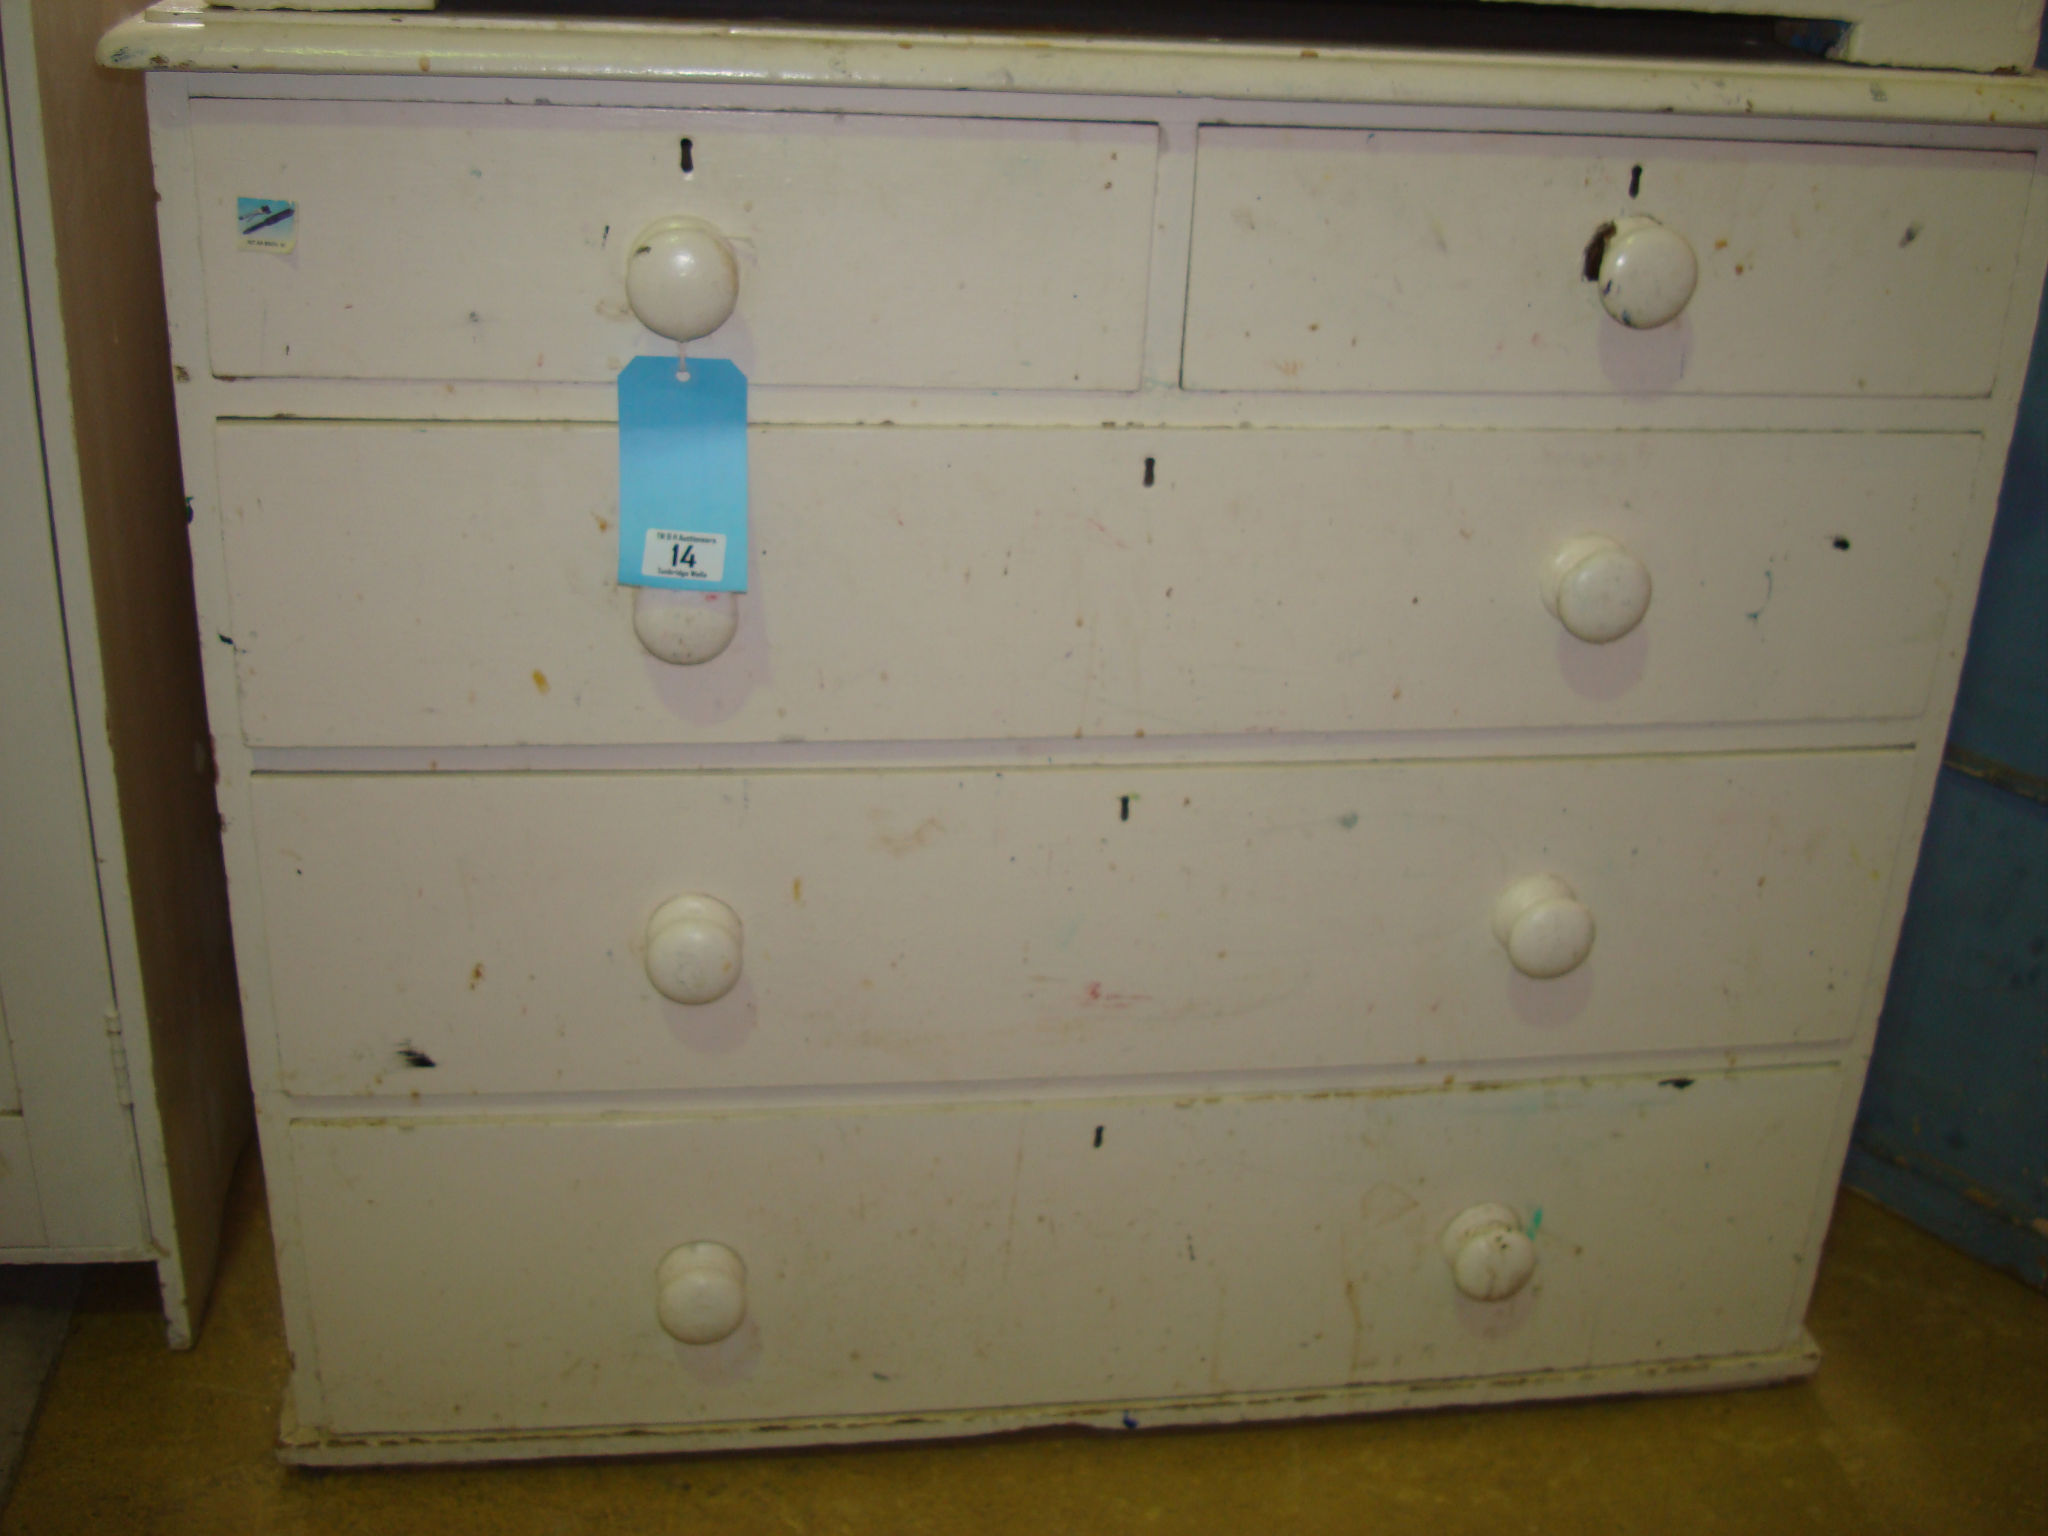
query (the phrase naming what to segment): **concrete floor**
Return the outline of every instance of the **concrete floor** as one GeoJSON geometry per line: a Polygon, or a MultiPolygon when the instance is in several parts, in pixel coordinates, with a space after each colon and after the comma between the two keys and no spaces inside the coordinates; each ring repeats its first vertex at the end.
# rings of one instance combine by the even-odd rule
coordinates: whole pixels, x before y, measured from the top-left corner
{"type": "Polygon", "coordinates": [[[251,1166],[238,1189],[221,1282],[198,1349],[181,1356],[164,1350],[150,1270],[105,1269],[88,1284],[0,1529],[7,1533],[489,1533],[766,1532],[1162,1532],[1583,1533],[1928,1532],[1951,1536],[2048,1532],[2048,1299],[1949,1249],[1853,1195],[1842,1198],[1809,1324],[1827,1354],[1812,1383],[1742,1393],[1358,1419],[1253,1429],[1121,1436],[1049,1435],[930,1447],[489,1468],[287,1473],[270,1454],[287,1364],[258,1178],[251,1166]]]}
{"type": "Polygon", "coordinates": [[[0,1506],[4,1506],[29,1437],[45,1384],[68,1338],[73,1310],[86,1271],[82,1266],[29,1264],[0,1267],[0,1506]]]}

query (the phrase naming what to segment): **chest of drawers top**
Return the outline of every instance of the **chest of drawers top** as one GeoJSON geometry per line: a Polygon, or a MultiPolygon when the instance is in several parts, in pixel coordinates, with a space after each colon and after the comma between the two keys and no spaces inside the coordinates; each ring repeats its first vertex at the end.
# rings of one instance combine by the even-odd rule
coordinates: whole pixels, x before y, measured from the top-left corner
{"type": "Polygon", "coordinates": [[[2047,93],[2030,79],[1813,66],[1389,53],[1352,49],[434,17],[243,14],[169,4],[109,34],[103,60],[158,70],[159,122],[176,126],[177,177],[190,177],[205,319],[180,365],[231,385],[218,414],[607,419],[609,382],[650,341],[624,280],[649,231],[679,216],[714,231],[737,269],[737,306],[700,349],[739,362],[757,391],[756,421],[1298,423],[1415,421],[1542,424],[1932,424],[1877,402],[1986,400],[2002,377],[2047,93]],[[234,213],[244,200],[290,204],[295,245],[246,238],[234,213]],[[1740,409],[1739,401],[1870,402],[1864,418],[1740,409]],[[1684,291],[1664,310],[1640,286],[1682,261],[1684,291]],[[386,384],[374,408],[345,385],[386,384]]]}

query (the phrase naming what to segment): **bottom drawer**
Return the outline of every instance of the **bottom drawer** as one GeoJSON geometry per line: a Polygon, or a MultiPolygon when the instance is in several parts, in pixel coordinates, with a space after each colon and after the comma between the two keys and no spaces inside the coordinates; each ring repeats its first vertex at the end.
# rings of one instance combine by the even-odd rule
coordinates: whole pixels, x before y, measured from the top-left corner
{"type": "Polygon", "coordinates": [[[549,1120],[300,1122],[291,1131],[314,1339],[294,1338],[316,1431],[339,1434],[721,1423],[1029,1405],[1114,1403],[1480,1376],[1773,1351],[1796,1331],[1813,1215],[1841,1083],[1839,1068],[1817,1067],[1472,1088],[549,1120]],[[657,1266],[680,1244],[722,1243],[744,1264],[744,1322],[720,1343],[677,1343],[657,1318],[657,1266]],[[1531,1279],[1507,1300],[1470,1300],[1457,1287],[1441,1238],[1459,1213],[1485,1201],[1507,1205],[1536,1261],[1531,1279]]]}

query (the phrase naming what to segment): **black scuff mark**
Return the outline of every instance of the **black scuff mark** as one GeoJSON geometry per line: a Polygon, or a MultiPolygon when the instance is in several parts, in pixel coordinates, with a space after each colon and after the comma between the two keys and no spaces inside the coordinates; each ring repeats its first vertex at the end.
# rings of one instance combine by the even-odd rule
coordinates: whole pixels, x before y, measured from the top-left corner
{"type": "Polygon", "coordinates": [[[1639,195],[1643,173],[1643,167],[1638,163],[1632,167],[1628,193],[1631,200],[1636,199],[1639,195]]]}
{"type": "Polygon", "coordinates": [[[1103,1145],[1104,1131],[1104,1127],[1100,1125],[1095,1127],[1093,1141],[1093,1146],[1098,1149],[1103,1145]]]}
{"type": "Polygon", "coordinates": [[[402,1042],[396,1053],[401,1062],[410,1068],[421,1069],[428,1069],[436,1067],[437,1063],[430,1055],[407,1042],[402,1042]]]}
{"type": "Polygon", "coordinates": [[[1916,241],[1923,229],[1922,222],[1914,221],[1907,226],[1898,243],[1901,249],[1909,246],[1916,241]]]}
{"type": "Polygon", "coordinates": [[[1693,1085],[1696,1079],[1682,1076],[1660,1080],[1659,1086],[1682,1091],[1693,1085]]]}

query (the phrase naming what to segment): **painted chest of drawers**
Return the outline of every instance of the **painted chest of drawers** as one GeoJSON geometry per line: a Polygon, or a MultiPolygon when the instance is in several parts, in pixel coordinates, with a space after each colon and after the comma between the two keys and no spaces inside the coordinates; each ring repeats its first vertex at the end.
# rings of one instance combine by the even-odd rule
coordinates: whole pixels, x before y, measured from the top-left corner
{"type": "Polygon", "coordinates": [[[285,1451],[301,1461],[419,1460],[957,1435],[1044,1422],[1123,1427],[1782,1380],[1814,1366],[1802,1322],[1946,722],[2048,252],[2032,82],[1831,69],[1610,64],[416,20],[230,20],[164,9],[107,40],[110,63],[150,64],[170,309],[238,945],[295,1369],[285,1451]],[[737,307],[690,352],[735,359],[751,379],[752,588],[680,615],[616,587],[615,373],[665,347],[629,302],[628,270],[680,216],[731,266],[737,307]],[[291,241],[245,239],[241,198],[292,204],[291,241]]]}

